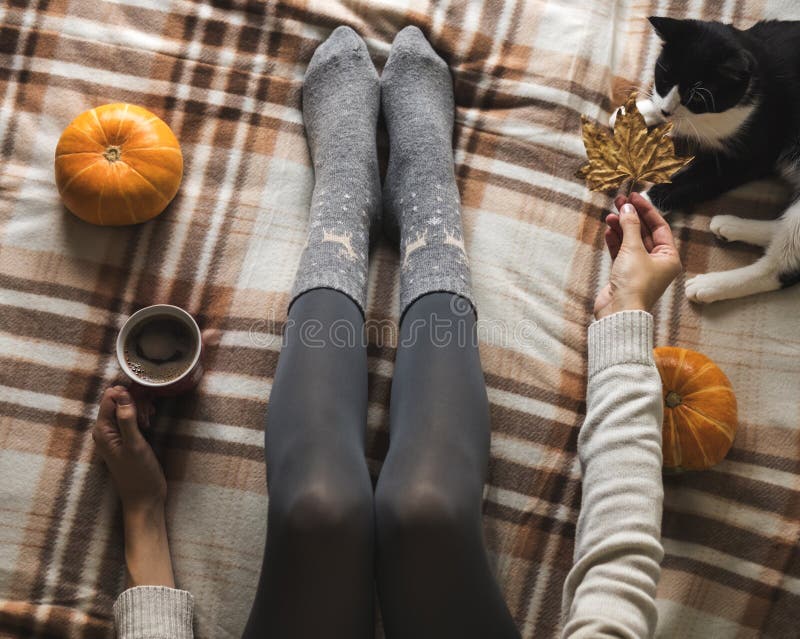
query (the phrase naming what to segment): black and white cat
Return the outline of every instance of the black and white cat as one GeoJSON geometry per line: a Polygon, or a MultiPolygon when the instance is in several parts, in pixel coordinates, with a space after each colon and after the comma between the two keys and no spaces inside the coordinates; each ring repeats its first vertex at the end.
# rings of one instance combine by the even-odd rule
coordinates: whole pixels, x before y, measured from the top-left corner
{"type": "Polygon", "coordinates": [[[794,187],[795,200],[777,220],[753,220],[727,215],[715,215],[710,222],[711,231],[725,241],[741,241],[767,248],[763,257],[747,267],[695,276],[686,282],[686,297],[697,302],[710,302],[774,290],[800,282],[800,22],[766,20],[744,31],[723,23],[655,17],[648,18],[664,43],[655,67],[655,89],[651,99],[636,103],[649,125],[668,120],[673,122],[673,135],[689,141],[696,160],[672,178],[672,183],[652,186],[646,194],[661,211],[667,212],[708,200],[747,182],[778,173],[794,187]]]}

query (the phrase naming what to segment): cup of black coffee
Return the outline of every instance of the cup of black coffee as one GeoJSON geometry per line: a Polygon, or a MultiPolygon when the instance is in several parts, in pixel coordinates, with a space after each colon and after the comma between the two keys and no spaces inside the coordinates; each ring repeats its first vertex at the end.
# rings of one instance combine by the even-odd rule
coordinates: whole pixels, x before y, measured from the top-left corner
{"type": "Polygon", "coordinates": [[[202,339],[200,330],[192,315],[180,308],[172,305],[160,304],[140,309],[125,322],[117,338],[116,353],[121,368],[134,384],[141,386],[154,395],[174,395],[187,391],[197,385],[203,373],[202,358],[202,339]]]}

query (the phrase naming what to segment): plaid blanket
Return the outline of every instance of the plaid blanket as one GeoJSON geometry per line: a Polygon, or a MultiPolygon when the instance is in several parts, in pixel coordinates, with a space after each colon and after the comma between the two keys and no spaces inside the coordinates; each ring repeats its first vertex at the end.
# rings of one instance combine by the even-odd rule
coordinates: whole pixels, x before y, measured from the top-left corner
{"type": "MultiPolygon", "coordinates": [[[[608,269],[600,219],[610,200],[589,192],[573,173],[582,161],[579,114],[604,119],[631,87],[648,85],[659,44],[644,18],[653,13],[719,19],[746,26],[765,16],[800,17],[791,0],[686,0],[671,2],[616,0],[369,1],[137,0],[87,2],[9,0],[0,6],[0,635],[4,637],[106,637],[112,634],[111,605],[125,583],[119,508],[89,433],[101,391],[117,374],[112,344],[124,318],[141,306],[165,301],[186,308],[222,339],[208,354],[206,376],[195,394],[161,402],[154,440],[169,479],[169,525],[178,583],[196,597],[198,638],[239,637],[255,590],[267,522],[262,421],[278,356],[288,294],[304,240],[313,178],[299,109],[302,75],[314,49],[338,23],[350,24],[364,36],[379,68],[395,33],[407,23],[418,24],[452,66],[457,100],[456,164],[481,323],[482,354],[492,408],[492,458],[485,498],[485,529],[497,576],[514,617],[526,638],[557,635],[562,584],[571,562],[580,491],[575,438],[584,414],[586,325],[590,322],[592,300],[608,269]],[[181,191],[164,215],[133,228],[93,228],[64,211],[53,181],[53,154],[60,132],[75,115],[90,107],[119,100],[139,104],[164,117],[182,143],[186,166],[181,191]]],[[[665,558],[658,596],[660,638],[798,637],[800,601],[800,398],[799,288],[700,308],[686,303],[681,278],[656,308],[657,343],[700,349],[721,364],[738,393],[742,423],[728,460],[709,471],[666,479],[665,558]]],[[[712,213],[775,214],[786,195],[774,183],[750,188],[672,219],[688,274],[742,265],[756,258],[757,249],[718,244],[707,229],[712,213]]],[[[368,459],[376,475],[387,447],[387,406],[394,354],[392,330],[372,332],[368,459]]],[[[381,245],[371,262],[369,318],[385,328],[397,320],[397,257],[381,245]]]]}

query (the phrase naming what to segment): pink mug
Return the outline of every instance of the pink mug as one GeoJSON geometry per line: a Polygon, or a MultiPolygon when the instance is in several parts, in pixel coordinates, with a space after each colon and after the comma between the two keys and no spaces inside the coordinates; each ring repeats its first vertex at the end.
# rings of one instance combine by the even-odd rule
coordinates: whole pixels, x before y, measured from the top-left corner
{"type": "Polygon", "coordinates": [[[174,396],[190,390],[198,384],[204,372],[202,360],[203,348],[201,331],[193,317],[186,311],[176,306],[165,304],[157,304],[140,309],[130,316],[121,328],[116,341],[116,355],[120,366],[133,385],[131,391],[133,395],[146,394],[157,396],[174,396]],[[167,381],[155,381],[149,380],[136,373],[128,363],[125,352],[125,345],[129,335],[145,321],[158,317],[175,319],[181,322],[190,332],[196,345],[192,354],[191,365],[178,376],[167,381]]]}

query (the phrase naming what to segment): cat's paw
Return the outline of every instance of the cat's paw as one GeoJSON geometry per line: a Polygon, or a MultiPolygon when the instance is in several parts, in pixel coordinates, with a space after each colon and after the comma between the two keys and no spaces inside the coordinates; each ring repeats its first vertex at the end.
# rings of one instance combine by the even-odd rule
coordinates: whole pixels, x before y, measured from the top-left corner
{"type": "Polygon", "coordinates": [[[735,284],[726,272],[717,272],[697,275],[687,280],[685,284],[685,295],[690,301],[698,303],[710,303],[731,297],[731,286],[735,284]]]}
{"type": "Polygon", "coordinates": [[[641,101],[637,101],[637,107],[644,119],[646,126],[650,127],[665,122],[665,120],[660,111],[653,103],[651,100],[643,100],[641,101]]]}
{"type": "Polygon", "coordinates": [[[709,226],[712,233],[719,239],[728,242],[736,241],[740,239],[742,231],[741,218],[730,215],[717,215],[711,218],[709,226]]]}
{"type": "MultiPolygon", "coordinates": [[[[646,126],[650,127],[664,122],[664,119],[654,105],[651,100],[642,100],[636,102],[637,108],[643,117],[645,121],[646,126]]],[[[609,119],[609,126],[613,129],[618,116],[625,113],[625,108],[621,106],[613,111],[609,119]]]]}

